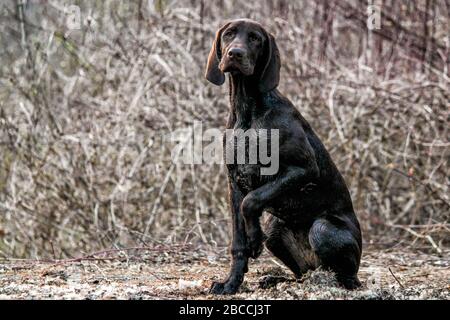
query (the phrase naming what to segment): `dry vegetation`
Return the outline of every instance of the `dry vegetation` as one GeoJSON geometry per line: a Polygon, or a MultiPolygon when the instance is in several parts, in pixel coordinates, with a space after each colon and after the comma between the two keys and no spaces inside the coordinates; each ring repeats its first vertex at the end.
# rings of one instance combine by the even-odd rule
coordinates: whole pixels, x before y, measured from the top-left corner
{"type": "MultiPolygon", "coordinates": [[[[448,261],[449,227],[449,60],[449,2],[444,0],[382,1],[381,28],[370,33],[365,25],[367,2],[359,0],[327,1],[208,1],[50,1],[7,1],[0,4],[0,258],[60,259],[103,249],[162,244],[192,244],[216,250],[229,241],[224,167],[208,164],[187,166],[173,163],[170,156],[173,145],[167,141],[167,135],[175,129],[190,126],[194,120],[202,121],[204,128],[223,128],[228,108],[226,86],[219,88],[209,84],[202,78],[205,61],[216,29],[224,20],[235,17],[248,17],[260,21],[276,36],[283,63],[280,90],[292,100],[322,139],[347,181],[363,230],[366,247],[376,244],[389,246],[400,244],[429,252],[433,255],[420,260],[417,254],[401,256],[428,264],[421,272],[426,273],[429,261],[448,261]],[[81,8],[81,30],[68,30],[65,4],[78,4],[81,8]]],[[[36,265],[17,273],[13,271],[16,261],[0,266],[0,298],[6,295],[21,297],[21,289],[8,289],[7,283],[45,270],[46,265],[36,265]]],[[[201,268],[179,271],[179,264],[159,266],[155,259],[143,260],[148,267],[177,279],[209,265],[208,273],[199,277],[208,282],[219,267],[224,272],[223,264],[211,265],[202,259],[201,268]]],[[[421,284],[439,290],[429,296],[413,293],[414,297],[448,298],[448,262],[429,273],[442,277],[437,288],[423,276],[421,284]]],[[[109,279],[128,264],[118,263],[94,268],[97,273],[86,277],[109,279]]],[[[368,279],[372,262],[381,267],[388,256],[378,255],[379,260],[366,260],[362,270],[364,280],[368,279]]],[[[308,296],[296,283],[291,298],[308,296]]],[[[418,286],[407,273],[404,286],[410,288],[418,286]]],[[[396,288],[387,292],[394,298],[401,298],[400,289],[396,288]]],[[[267,291],[256,291],[260,297],[277,297],[267,291]]],[[[58,265],[53,267],[54,272],[71,272],[58,265]]],[[[34,280],[38,285],[50,278],[44,276],[34,280]]],[[[347,297],[341,288],[336,297],[347,297]]],[[[136,262],[132,268],[147,268],[136,262]]],[[[388,273],[391,284],[399,286],[388,273]]],[[[257,281],[253,272],[248,281],[257,281]]],[[[130,297],[123,290],[120,297],[130,297]]],[[[68,268],[81,268],[80,263],[68,268]]]]}
{"type": "Polygon", "coordinates": [[[338,285],[334,274],[321,270],[307,273],[299,282],[295,281],[285,267],[279,266],[265,254],[253,263],[242,287],[236,295],[224,297],[209,295],[208,291],[211,281],[219,279],[225,276],[228,257],[222,254],[226,251],[221,250],[219,254],[199,248],[183,247],[169,248],[161,246],[147,249],[105,252],[81,259],[60,261],[35,262],[17,260],[0,263],[0,299],[231,299],[279,299],[286,300],[309,299],[361,299],[365,300],[380,299],[386,300],[397,299],[450,299],[450,285],[448,280],[450,276],[449,261],[437,257],[410,251],[397,251],[393,252],[365,251],[359,275],[363,285],[360,289],[353,291],[346,290],[338,285]],[[283,276],[287,281],[263,288],[260,283],[268,276],[283,276]]]}

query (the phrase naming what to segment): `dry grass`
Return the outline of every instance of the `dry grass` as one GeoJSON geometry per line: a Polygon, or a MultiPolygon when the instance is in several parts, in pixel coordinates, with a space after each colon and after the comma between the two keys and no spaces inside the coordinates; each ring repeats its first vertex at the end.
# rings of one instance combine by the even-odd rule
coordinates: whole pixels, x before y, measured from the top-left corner
{"type": "MultiPolygon", "coordinates": [[[[348,183],[363,230],[366,244],[399,242],[409,246],[430,248],[441,255],[448,245],[449,233],[448,163],[449,155],[449,80],[447,74],[428,65],[420,65],[398,45],[385,43],[384,70],[372,68],[358,50],[359,39],[365,32],[337,13],[335,18],[338,23],[324,56],[319,55],[318,45],[322,24],[314,24],[314,7],[308,1],[291,4],[288,12],[271,11],[267,3],[258,5],[243,1],[201,7],[201,1],[192,5],[183,1],[164,1],[157,11],[142,10],[140,18],[136,1],[125,11],[115,10],[116,2],[83,2],[83,22],[89,15],[94,22],[78,31],[67,33],[64,14],[54,4],[44,5],[29,4],[26,19],[26,47],[21,49],[21,25],[15,16],[12,1],[1,5],[0,130],[0,257],[56,258],[76,256],[79,252],[152,243],[203,243],[212,247],[229,242],[228,215],[224,168],[214,165],[185,166],[172,163],[170,156],[172,146],[164,137],[175,129],[191,125],[194,120],[202,121],[204,128],[223,128],[228,108],[226,87],[216,88],[203,79],[204,64],[216,29],[223,20],[243,15],[258,20],[276,36],[283,60],[280,89],[298,108],[320,136],[348,183]]],[[[436,40],[445,43],[447,22],[438,12],[436,40]]]]}

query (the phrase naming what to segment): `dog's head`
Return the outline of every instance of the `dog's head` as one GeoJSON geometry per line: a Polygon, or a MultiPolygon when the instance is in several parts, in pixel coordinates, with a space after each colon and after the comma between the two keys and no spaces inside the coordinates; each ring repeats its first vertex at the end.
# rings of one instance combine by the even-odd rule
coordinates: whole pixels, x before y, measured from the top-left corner
{"type": "Polygon", "coordinates": [[[279,52],[274,37],[268,32],[258,23],[254,21],[246,19],[239,19],[228,22],[217,31],[215,39],[209,54],[206,71],[206,78],[215,85],[222,85],[225,80],[225,73],[229,72],[236,75],[249,76],[255,76],[259,81],[259,87],[260,91],[265,92],[275,89],[279,84],[280,61],[279,52]]]}

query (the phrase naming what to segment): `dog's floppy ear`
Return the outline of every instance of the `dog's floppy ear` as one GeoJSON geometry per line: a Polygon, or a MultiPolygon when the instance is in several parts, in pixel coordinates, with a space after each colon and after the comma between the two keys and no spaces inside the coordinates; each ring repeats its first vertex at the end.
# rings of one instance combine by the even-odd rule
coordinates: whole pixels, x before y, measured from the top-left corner
{"type": "Polygon", "coordinates": [[[206,79],[212,83],[216,85],[222,85],[225,80],[225,76],[223,72],[219,69],[219,65],[221,58],[221,36],[223,31],[229,24],[229,22],[219,29],[216,33],[215,39],[212,45],[208,58],[205,75],[206,79]]]}
{"type": "Polygon", "coordinates": [[[274,89],[278,86],[280,77],[280,71],[281,63],[280,58],[279,51],[274,38],[273,35],[268,32],[265,32],[266,34],[267,41],[265,45],[264,52],[261,62],[263,66],[260,79],[259,88],[261,92],[266,92],[274,89]]]}

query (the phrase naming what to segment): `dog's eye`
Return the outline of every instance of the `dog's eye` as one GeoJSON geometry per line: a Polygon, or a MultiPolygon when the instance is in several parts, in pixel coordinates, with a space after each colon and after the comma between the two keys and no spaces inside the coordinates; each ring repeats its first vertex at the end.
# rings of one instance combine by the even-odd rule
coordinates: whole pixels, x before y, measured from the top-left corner
{"type": "Polygon", "coordinates": [[[224,37],[228,38],[232,38],[230,37],[234,36],[235,32],[233,29],[229,29],[231,30],[227,30],[224,34],[224,37]]]}
{"type": "Polygon", "coordinates": [[[255,34],[250,34],[249,37],[249,41],[252,42],[256,42],[260,40],[258,36],[255,34]]]}

